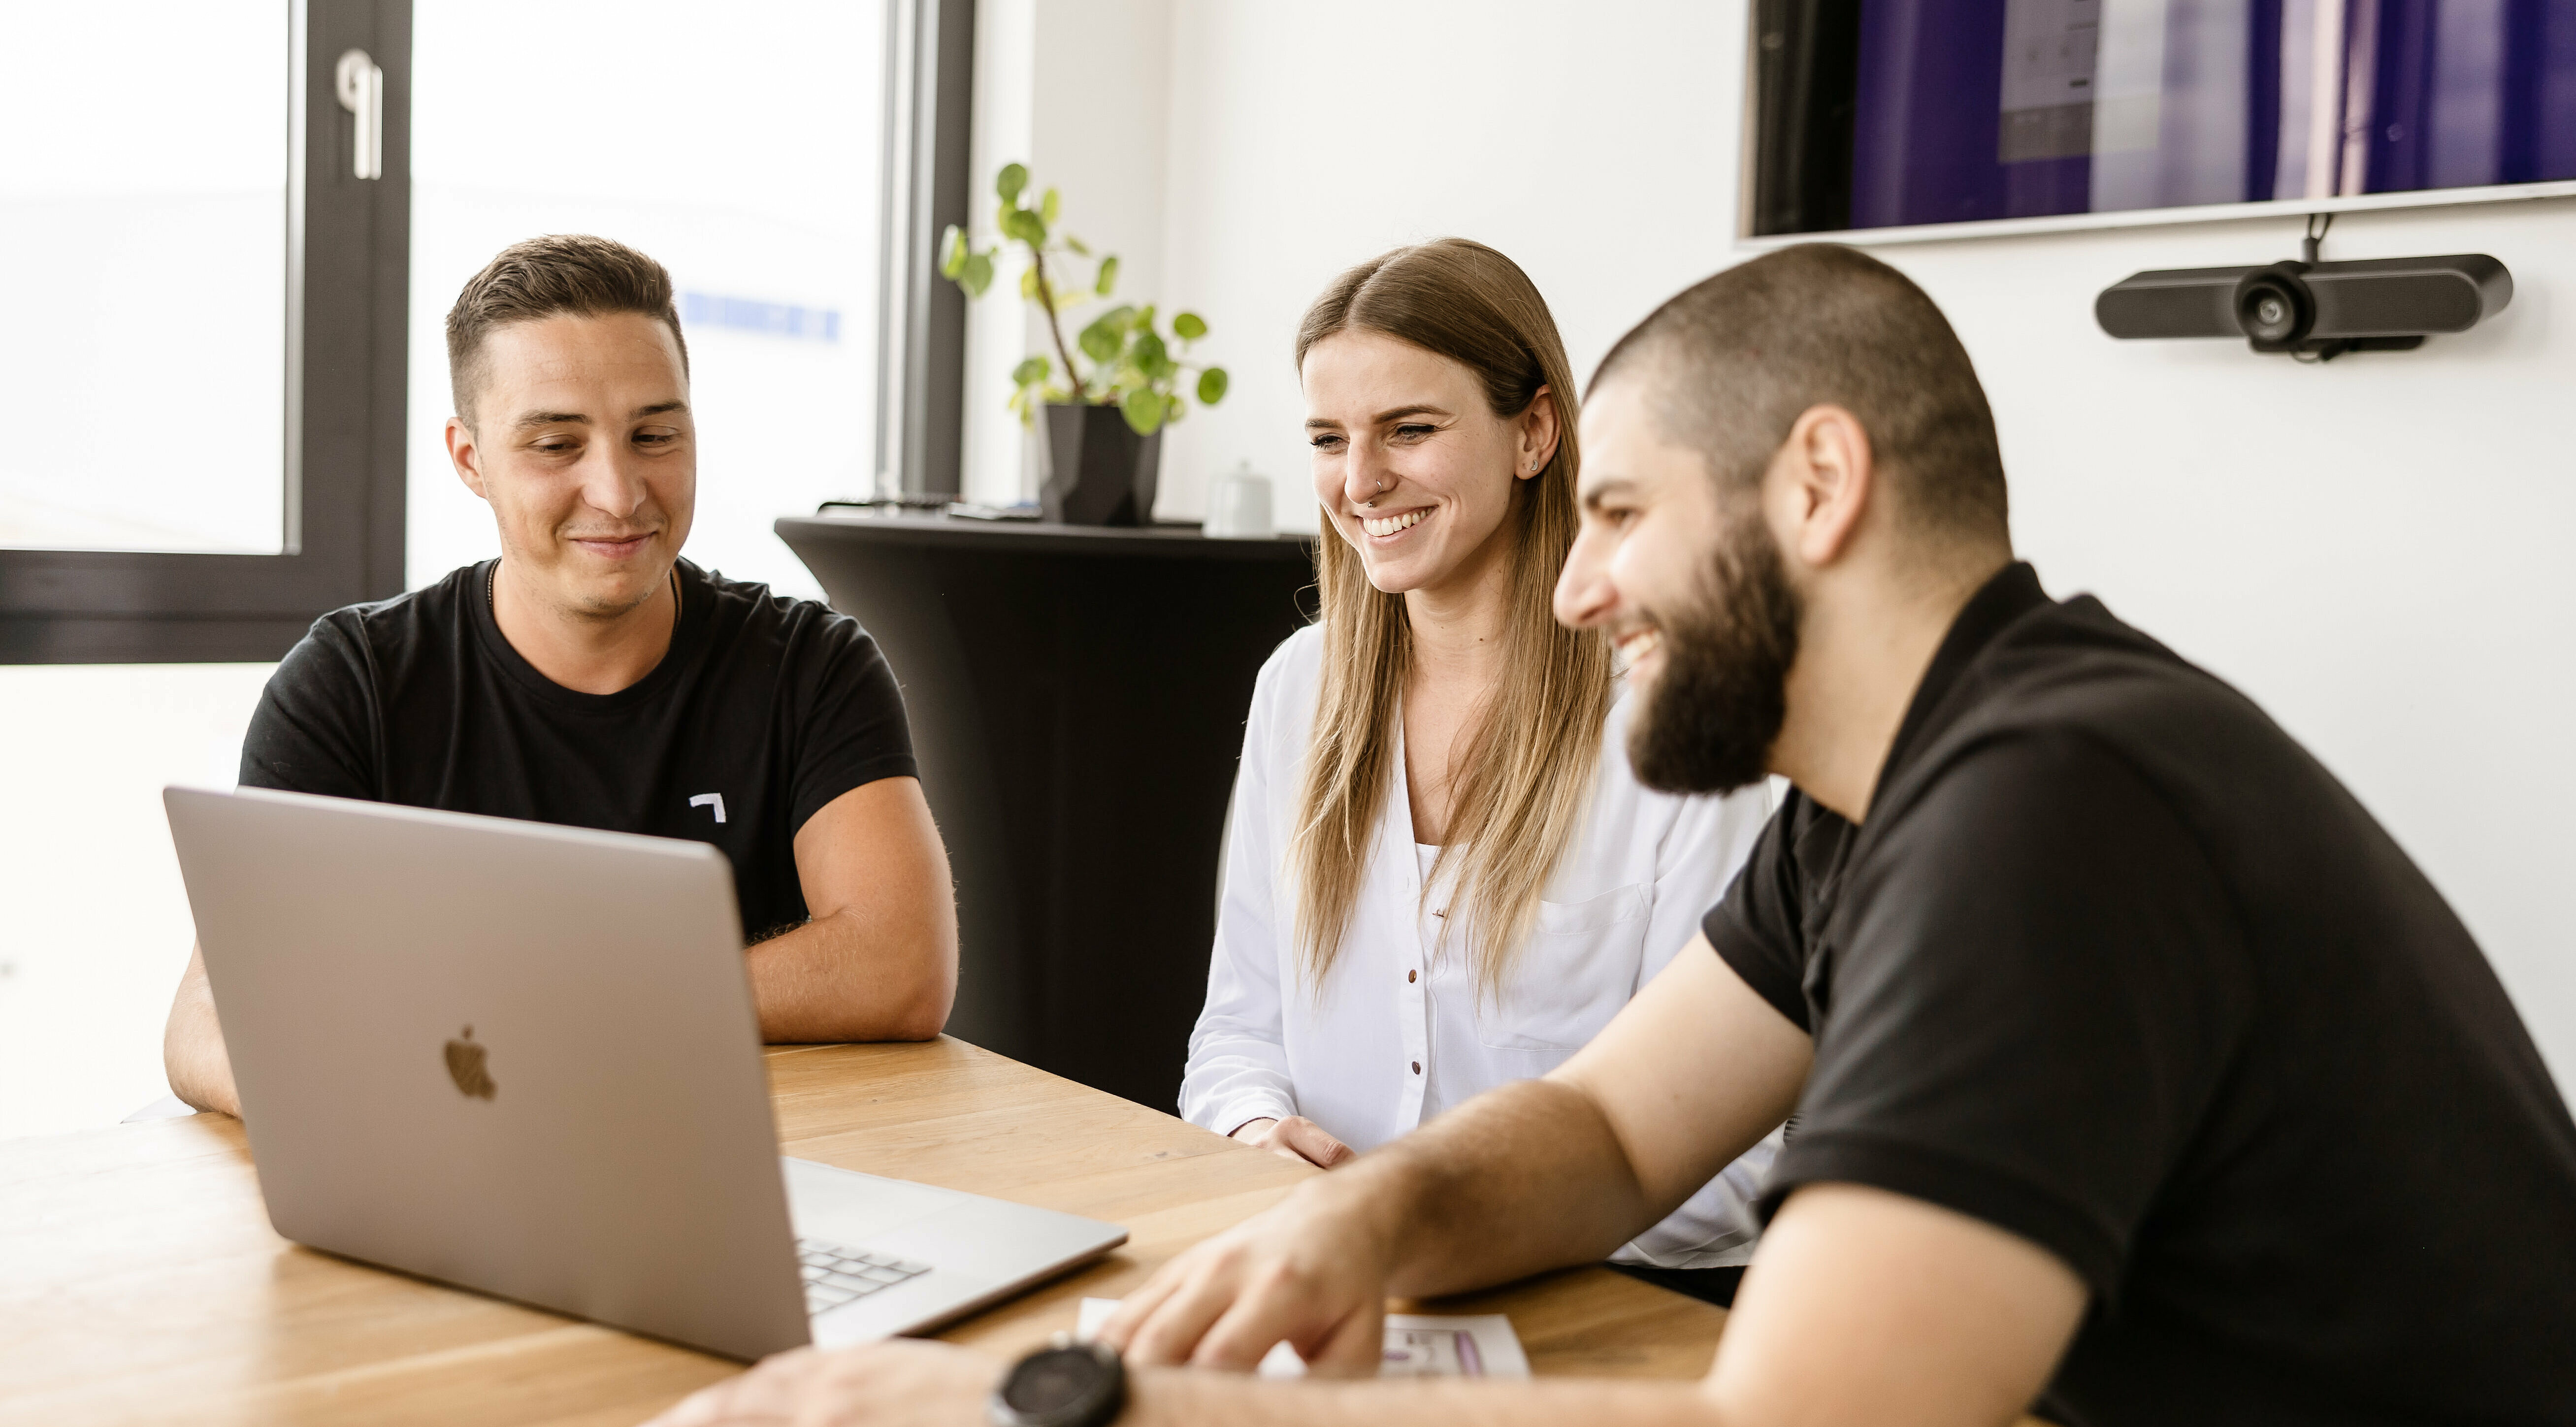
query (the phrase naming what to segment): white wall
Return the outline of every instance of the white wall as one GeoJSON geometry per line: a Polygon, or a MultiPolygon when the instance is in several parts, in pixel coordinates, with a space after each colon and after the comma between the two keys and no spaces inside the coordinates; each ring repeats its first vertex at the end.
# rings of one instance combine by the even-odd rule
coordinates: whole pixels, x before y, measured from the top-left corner
{"type": "MultiPolygon", "coordinates": [[[[1165,0],[1065,3],[1060,0],[980,0],[978,9],[975,136],[972,148],[972,223],[980,245],[992,242],[998,201],[991,180],[1004,164],[1020,161],[1030,169],[1032,189],[1061,189],[1060,231],[1081,237],[1096,255],[1117,254],[1121,266],[1112,298],[1061,314],[1066,342],[1096,313],[1118,302],[1160,302],[1165,289],[1162,250],[1167,205],[1162,130],[1169,104],[1171,48],[1176,17],[1190,9],[1165,0]]],[[[1054,353],[1042,318],[1017,296],[1022,262],[1007,253],[986,296],[969,307],[966,449],[961,489],[969,499],[1001,504],[1034,497],[1041,474],[1035,446],[1008,408],[1010,370],[1030,352],[1054,353]]],[[[1071,276],[1087,284],[1096,270],[1078,259],[1071,276]]]]}
{"type": "Polygon", "coordinates": [[[2576,577],[2565,544],[2576,523],[2576,337],[2567,295],[2576,290],[2576,201],[2556,201],[2341,217],[2326,250],[2346,259],[2483,250],[2505,261],[2518,281],[2515,302],[2495,323],[2408,354],[2365,354],[2317,368],[2253,356],[2232,342],[2115,344],[2090,327],[2090,293],[2133,269],[2242,263],[2295,255],[2295,224],[2235,224],[1883,250],[1951,311],[1994,397],[2015,499],[2017,540],[2057,589],[2099,592],[2116,610],[2247,691],[2350,785],[2440,886],[2486,948],[2563,1086],[2576,1087],[2576,910],[2562,894],[2576,839],[2561,811],[2576,794],[2576,768],[2562,731],[2576,698],[2576,577]]]}
{"type": "MultiPolygon", "coordinates": [[[[2519,293],[2501,320],[2410,354],[2364,354],[2317,368],[2250,354],[2236,343],[2113,343],[2092,326],[2090,304],[2098,289],[2139,268],[2256,262],[2296,255],[2296,222],[2236,222],[1878,248],[1943,302],[1979,365],[2001,424],[2020,547],[2057,592],[2095,591],[2117,611],[2249,691],[2355,789],[2443,888],[2488,950],[2563,1083],[2576,1084],[2576,907],[2557,892],[2576,837],[2556,811],[2576,800],[2576,769],[2557,730],[2576,697],[2566,632],[2576,628],[2576,581],[2562,547],[2576,520],[2575,200],[2347,215],[2333,229],[2330,258],[2485,250],[2513,268],[2519,293]]],[[[1550,299],[1579,373],[1662,297],[1751,253],[1734,245],[1744,5],[1657,0],[1571,11],[1537,0],[1310,1],[1299,6],[1181,5],[1169,10],[1168,103],[1159,130],[1110,135],[1039,83],[1032,128],[1089,123],[1084,143],[1107,153],[1162,150],[1162,300],[1205,312],[1236,385],[1222,408],[1196,414],[1167,441],[1163,514],[1195,515],[1206,475],[1247,457],[1294,493],[1307,478],[1289,344],[1304,304],[1340,268],[1402,242],[1462,233],[1516,257],[1550,299]]],[[[1159,5],[1063,0],[1050,23],[1163,12],[1159,5]]],[[[1313,528],[1312,506],[1286,499],[1283,519],[1313,528]]]]}
{"type": "Polygon", "coordinates": [[[272,665],[185,666],[0,666],[0,780],[9,802],[0,824],[0,1139],[107,1124],[167,1093],[159,1058],[162,1025],[193,939],[192,922],[158,798],[166,782],[228,787],[234,783],[242,734],[272,665]]]}

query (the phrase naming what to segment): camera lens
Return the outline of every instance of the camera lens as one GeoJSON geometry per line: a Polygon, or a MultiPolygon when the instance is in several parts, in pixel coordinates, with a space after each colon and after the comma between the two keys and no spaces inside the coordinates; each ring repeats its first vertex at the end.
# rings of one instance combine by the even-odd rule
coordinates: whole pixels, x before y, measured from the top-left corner
{"type": "Polygon", "coordinates": [[[2239,306],[2241,325],[2248,336],[2260,341],[2277,342],[2287,339],[2295,322],[2295,307],[2289,295],[2268,281],[2251,285],[2239,306]]]}
{"type": "Polygon", "coordinates": [[[2287,264],[2249,272],[2241,281],[2235,294],[2234,310],[2239,327],[2259,349],[2277,350],[2297,345],[2313,323],[2313,309],[2306,288],[2295,270],[2286,270],[2287,264]]]}

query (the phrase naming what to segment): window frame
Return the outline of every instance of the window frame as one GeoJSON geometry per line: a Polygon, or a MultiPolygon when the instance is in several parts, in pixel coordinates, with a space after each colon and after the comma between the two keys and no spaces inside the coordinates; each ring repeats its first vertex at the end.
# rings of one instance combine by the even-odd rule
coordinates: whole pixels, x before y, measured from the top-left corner
{"type": "Polygon", "coordinates": [[[955,497],[962,488],[967,300],[962,290],[937,272],[939,238],[949,225],[969,225],[976,5],[973,0],[887,0],[887,64],[878,314],[879,344],[876,439],[879,494],[955,497]]]}
{"type": "Polygon", "coordinates": [[[278,660],[329,609],[397,594],[404,588],[406,359],[410,218],[411,0],[292,0],[290,30],[296,83],[289,104],[289,164],[300,179],[288,195],[285,551],[251,554],[0,549],[0,664],[262,662],[278,660]],[[354,120],[339,107],[334,76],[339,55],[362,48],[383,72],[382,177],[360,180],[353,172],[354,120]]]}

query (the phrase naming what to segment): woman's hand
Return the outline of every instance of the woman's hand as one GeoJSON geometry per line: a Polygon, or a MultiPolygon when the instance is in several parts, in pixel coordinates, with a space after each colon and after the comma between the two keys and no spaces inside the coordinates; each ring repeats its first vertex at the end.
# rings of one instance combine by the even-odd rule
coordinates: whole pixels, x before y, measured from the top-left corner
{"type": "Polygon", "coordinates": [[[1357,1157],[1355,1152],[1308,1118],[1292,1115],[1284,1119],[1258,1118],[1247,1122],[1232,1132],[1231,1138],[1321,1168],[1329,1169],[1357,1157]]]}

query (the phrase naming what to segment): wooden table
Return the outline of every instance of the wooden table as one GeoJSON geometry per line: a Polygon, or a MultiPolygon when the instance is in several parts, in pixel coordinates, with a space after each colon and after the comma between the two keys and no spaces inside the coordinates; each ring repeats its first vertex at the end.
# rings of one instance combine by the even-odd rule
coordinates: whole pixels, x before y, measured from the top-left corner
{"type": "MultiPolygon", "coordinates": [[[[239,1122],[204,1115],[0,1144],[0,1422],[66,1427],[90,1423],[634,1424],[740,1366],[727,1361],[332,1258],[285,1242],[269,1229],[239,1122]]],[[[1177,1251],[1273,1203],[1312,1170],[950,1038],[924,1044],[774,1048],[768,1058],[781,1141],[796,1156],[1104,1219],[1127,1226],[1131,1242],[1103,1261],[966,1321],[941,1336],[1007,1355],[1072,1326],[1081,1296],[1120,1296],[1177,1251]]],[[[1442,1311],[1509,1312],[1537,1373],[1689,1378],[1706,1370],[1725,1317],[1719,1309],[1590,1267],[1440,1304],[1442,1311]]]]}

